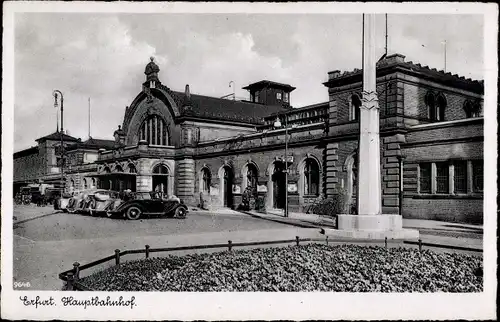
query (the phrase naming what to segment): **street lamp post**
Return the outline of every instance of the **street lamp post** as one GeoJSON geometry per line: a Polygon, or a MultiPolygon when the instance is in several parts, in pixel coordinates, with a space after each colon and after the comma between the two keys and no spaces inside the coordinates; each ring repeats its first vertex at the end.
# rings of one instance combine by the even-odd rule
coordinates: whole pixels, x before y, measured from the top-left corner
{"type": "Polygon", "coordinates": [[[60,151],[61,173],[61,198],[64,192],[64,144],[63,135],[63,101],[64,101],[62,92],[58,90],[54,90],[53,92],[54,100],[54,107],[58,108],[58,101],[57,103],[58,96],[60,96],[61,108],[61,129],[59,133],[60,135],[60,151]]]}
{"type": "MultiPolygon", "coordinates": [[[[288,217],[288,123],[288,116],[285,112],[284,116],[285,124],[285,157],[284,155],[285,168],[284,173],[285,171],[285,202],[284,217],[288,217]]],[[[281,122],[278,116],[274,124],[274,127],[279,128],[282,126],[281,122]]]]}

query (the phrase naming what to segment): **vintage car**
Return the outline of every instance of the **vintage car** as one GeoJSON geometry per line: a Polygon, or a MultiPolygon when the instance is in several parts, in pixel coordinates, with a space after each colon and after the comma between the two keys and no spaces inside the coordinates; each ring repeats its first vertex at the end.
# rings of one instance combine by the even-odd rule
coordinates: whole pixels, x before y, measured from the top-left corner
{"type": "Polygon", "coordinates": [[[69,213],[73,213],[82,212],[86,205],[86,204],[90,202],[89,198],[88,200],[88,195],[94,193],[95,189],[91,190],[82,190],[73,194],[73,197],[70,198],[68,204],[66,208],[69,213]]]}
{"type": "Polygon", "coordinates": [[[142,217],[149,216],[162,216],[182,218],[186,217],[188,210],[187,206],[178,198],[174,196],[168,197],[161,193],[157,192],[136,192],[128,195],[126,200],[116,202],[107,209],[107,213],[108,217],[121,216],[131,220],[136,220],[142,217]]]}
{"type": "Polygon", "coordinates": [[[98,190],[93,193],[87,196],[87,202],[85,202],[83,212],[88,213],[93,216],[98,216],[106,213],[106,211],[118,198],[119,193],[114,191],[106,190],[98,190]]]}
{"type": "Polygon", "coordinates": [[[73,197],[73,193],[63,193],[62,197],[56,198],[54,201],[54,210],[62,210],[63,212],[67,212],[67,207],[71,198],[73,197]]]}

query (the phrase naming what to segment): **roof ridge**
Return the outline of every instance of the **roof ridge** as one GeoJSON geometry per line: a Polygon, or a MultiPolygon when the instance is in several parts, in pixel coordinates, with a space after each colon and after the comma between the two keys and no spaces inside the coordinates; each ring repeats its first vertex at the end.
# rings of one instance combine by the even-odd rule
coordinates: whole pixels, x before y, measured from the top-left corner
{"type": "MultiPolygon", "coordinates": [[[[473,83],[483,83],[484,80],[468,78],[461,76],[457,74],[452,74],[443,70],[437,70],[436,68],[430,67],[427,65],[422,66],[421,63],[416,63],[412,61],[404,62],[406,61],[398,61],[394,60],[389,62],[388,56],[383,59],[377,62],[376,67],[379,68],[390,66],[405,66],[409,68],[415,68],[418,70],[423,70],[433,72],[440,75],[444,76],[453,77],[458,80],[465,81],[473,83]]],[[[344,77],[353,75],[361,72],[363,69],[354,68],[354,69],[340,73],[334,78],[340,77],[344,77]]],[[[398,53],[394,55],[399,55],[398,53]]]]}

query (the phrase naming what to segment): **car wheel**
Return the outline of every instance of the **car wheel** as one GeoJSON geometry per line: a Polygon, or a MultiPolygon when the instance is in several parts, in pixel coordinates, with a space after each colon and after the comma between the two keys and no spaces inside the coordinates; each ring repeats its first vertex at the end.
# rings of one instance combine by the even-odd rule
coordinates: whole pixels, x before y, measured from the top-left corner
{"type": "Polygon", "coordinates": [[[187,213],[185,208],[183,207],[178,207],[175,211],[175,216],[179,218],[184,218],[186,217],[186,213],[187,213]]]}
{"type": "Polygon", "coordinates": [[[139,207],[131,206],[133,207],[128,208],[126,212],[126,218],[130,220],[135,220],[139,219],[142,213],[141,209],[137,208],[139,207]]]}

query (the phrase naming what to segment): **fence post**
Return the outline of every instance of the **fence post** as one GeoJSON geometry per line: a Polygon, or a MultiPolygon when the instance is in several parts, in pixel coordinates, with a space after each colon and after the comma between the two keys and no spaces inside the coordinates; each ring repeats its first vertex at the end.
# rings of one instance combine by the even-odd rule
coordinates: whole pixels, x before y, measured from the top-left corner
{"type": "Polygon", "coordinates": [[[328,247],[328,242],[329,242],[328,238],[329,238],[327,234],[326,239],[326,244],[328,247]]]}
{"type": "Polygon", "coordinates": [[[419,237],[418,243],[419,247],[419,251],[422,251],[422,241],[419,237]]]}
{"type": "Polygon", "coordinates": [[[80,272],[79,268],[80,264],[77,262],[76,262],[73,264],[74,268],[73,269],[74,279],[77,280],[79,279],[79,270],[80,272]]]}
{"type": "Polygon", "coordinates": [[[121,250],[117,249],[115,251],[115,265],[118,265],[116,266],[120,265],[120,251],[121,250]]]}
{"type": "Polygon", "coordinates": [[[149,251],[150,247],[149,245],[145,245],[145,254],[146,258],[149,258],[149,251]]]}
{"type": "Polygon", "coordinates": [[[72,272],[68,272],[67,275],[66,286],[66,290],[71,291],[75,290],[74,289],[73,281],[74,281],[73,273],[72,272]]]}
{"type": "Polygon", "coordinates": [[[388,240],[386,236],[385,238],[385,247],[387,250],[388,246],[388,240]]]}
{"type": "Polygon", "coordinates": [[[232,251],[232,241],[230,240],[228,240],[228,250],[231,251],[232,251]]]}
{"type": "Polygon", "coordinates": [[[299,246],[299,236],[296,236],[296,245],[299,246]]]}

